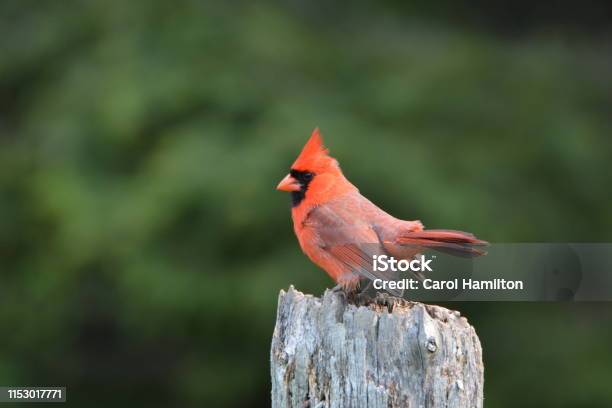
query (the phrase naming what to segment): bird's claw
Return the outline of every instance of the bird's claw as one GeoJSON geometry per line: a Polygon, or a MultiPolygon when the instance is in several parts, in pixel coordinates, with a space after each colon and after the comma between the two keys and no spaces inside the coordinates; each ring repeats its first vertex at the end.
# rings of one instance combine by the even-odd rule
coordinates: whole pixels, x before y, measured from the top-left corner
{"type": "Polygon", "coordinates": [[[344,292],[344,287],[341,285],[339,284],[337,285],[330,290],[335,293],[341,292],[344,292]]]}

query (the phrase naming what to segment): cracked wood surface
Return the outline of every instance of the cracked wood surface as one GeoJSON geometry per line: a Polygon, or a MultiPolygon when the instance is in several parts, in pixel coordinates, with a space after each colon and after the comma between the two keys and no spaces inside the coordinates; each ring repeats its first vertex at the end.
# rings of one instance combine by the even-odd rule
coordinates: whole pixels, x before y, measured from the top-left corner
{"type": "Polygon", "coordinates": [[[481,345],[473,327],[457,312],[440,307],[405,301],[379,294],[374,303],[359,307],[347,303],[342,294],[327,290],[322,298],[305,295],[291,287],[287,292],[280,290],[276,322],[271,350],[272,408],[342,408],[439,407],[483,407],[483,367],[481,345]]]}

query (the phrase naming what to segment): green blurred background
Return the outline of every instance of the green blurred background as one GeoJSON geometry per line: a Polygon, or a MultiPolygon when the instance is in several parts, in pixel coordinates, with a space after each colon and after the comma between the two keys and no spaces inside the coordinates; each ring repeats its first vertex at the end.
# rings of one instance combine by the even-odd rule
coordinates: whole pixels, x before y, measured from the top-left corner
{"type": "MultiPolygon", "coordinates": [[[[464,229],[492,242],[607,242],[612,237],[612,51],[609,3],[441,2],[360,1],[349,3],[291,1],[286,3],[222,2],[0,0],[0,385],[67,385],[70,406],[269,407],[269,350],[278,291],[291,285],[317,295],[333,283],[303,256],[293,235],[287,195],[273,190],[316,125],[349,178],[372,200],[399,218],[423,220],[427,227],[464,229]]],[[[476,327],[483,344],[486,369],[486,407],[612,407],[612,304],[451,303],[476,327]]]]}

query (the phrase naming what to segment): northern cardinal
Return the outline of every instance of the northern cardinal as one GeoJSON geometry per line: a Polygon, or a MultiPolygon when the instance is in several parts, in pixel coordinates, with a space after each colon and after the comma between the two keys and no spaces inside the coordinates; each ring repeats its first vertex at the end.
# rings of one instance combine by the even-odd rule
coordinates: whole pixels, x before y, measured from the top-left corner
{"type": "Polygon", "coordinates": [[[394,279],[393,273],[372,270],[372,256],[384,254],[400,259],[412,259],[423,250],[434,249],[465,257],[479,256],[485,253],[480,247],[487,244],[469,233],[451,230],[425,230],[421,222],[400,220],[385,212],[363,196],[355,186],[345,178],[336,159],[330,156],[324,145],[318,129],[315,129],[288,174],[277,186],[277,190],[291,192],[292,204],[292,216],[295,234],[304,253],[348,293],[356,292],[361,279],[394,279]]]}

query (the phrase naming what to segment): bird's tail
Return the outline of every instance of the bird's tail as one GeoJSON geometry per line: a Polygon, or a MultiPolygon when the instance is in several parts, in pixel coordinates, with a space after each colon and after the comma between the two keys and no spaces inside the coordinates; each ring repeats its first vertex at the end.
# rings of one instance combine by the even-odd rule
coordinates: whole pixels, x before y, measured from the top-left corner
{"type": "Polygon", "coordinates": [[[397,238],[396,243],[402,245],[409,245],[414,247],[431,249],[457,256],[469,258],[487,254],[483,247],[488,245],[488,242],[478,239],[472,234],[466,232],[451,230],[423,230],[404,233],[397,238]]]}

